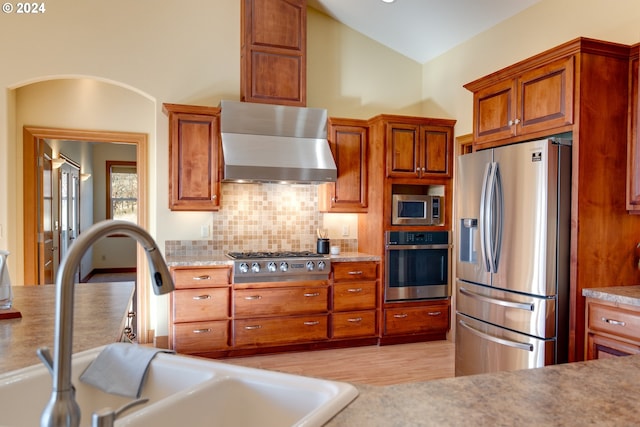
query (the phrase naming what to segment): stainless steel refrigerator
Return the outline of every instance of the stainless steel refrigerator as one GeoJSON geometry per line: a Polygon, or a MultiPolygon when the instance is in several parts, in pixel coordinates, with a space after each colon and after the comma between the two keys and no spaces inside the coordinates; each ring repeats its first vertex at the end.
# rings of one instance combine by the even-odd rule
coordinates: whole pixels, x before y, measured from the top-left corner
{"type": "Polygon", "coordinates": [[[521,143],[472,153],[458,157],[456,192],[457,257],[455,293],[456,323],[455,376],[538,367],[567,361],[568,340],[571,162],[571,140],[558,138],[521,143]]]}

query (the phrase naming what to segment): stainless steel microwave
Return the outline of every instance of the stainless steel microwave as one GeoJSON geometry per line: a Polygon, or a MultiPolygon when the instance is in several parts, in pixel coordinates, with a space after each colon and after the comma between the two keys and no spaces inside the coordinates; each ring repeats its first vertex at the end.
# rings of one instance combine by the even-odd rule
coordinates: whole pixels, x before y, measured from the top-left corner
{"type": "Polygon", "coordinates": [[[443,198],[439,196],[404,194],[392,194],[392,225],[440,225],[444,224],[443,205],[443,198]]]}

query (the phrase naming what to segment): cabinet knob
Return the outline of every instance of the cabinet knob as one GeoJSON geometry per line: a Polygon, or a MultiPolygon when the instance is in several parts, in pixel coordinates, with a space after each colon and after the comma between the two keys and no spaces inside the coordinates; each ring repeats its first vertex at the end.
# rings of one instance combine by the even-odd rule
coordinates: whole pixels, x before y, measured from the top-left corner
{"type": "Polygon", "coordinates": [[[215,195],[212,195],[211,199],[214,200],[218,199],[217,198],[217,195],[213,194],[215,195]]]}

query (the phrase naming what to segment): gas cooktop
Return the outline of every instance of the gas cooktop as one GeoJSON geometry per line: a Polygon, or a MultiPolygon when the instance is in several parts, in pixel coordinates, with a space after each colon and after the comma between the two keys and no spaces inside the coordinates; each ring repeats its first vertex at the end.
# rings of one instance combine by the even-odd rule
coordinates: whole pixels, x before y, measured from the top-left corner
{"type": "Polygon", "coordinates": [[[235,259],[254,259],[285,258],[319,258],[327,256],[308,251],[282,251],[276,252],[260,251],[258,252],[230,252],[227,254],[230,258],[235,259]]]}
{"type": "Polygon", "coordinates": [[[234,260],[233,277],[233,283],[240,283],[267,282],[302,280],[328,280],[331,262],[329,256],[306,251],[266,252],[229,252],[227,255],[234,260]]]}

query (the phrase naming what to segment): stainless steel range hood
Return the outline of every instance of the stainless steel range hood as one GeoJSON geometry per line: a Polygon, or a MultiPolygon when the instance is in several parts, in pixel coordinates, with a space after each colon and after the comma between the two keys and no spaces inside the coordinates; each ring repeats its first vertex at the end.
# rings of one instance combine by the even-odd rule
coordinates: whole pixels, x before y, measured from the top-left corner
{"type": "Polygon", "coordinates": [[[323,109],[292,107],[287,106],[231,101],[221,101],[221,129],[224,170],[223,181],[242,182],[271,182],[314,183],[335,182],[337,177],[336,166],[327,141],[327,111],[323,109]]]}

